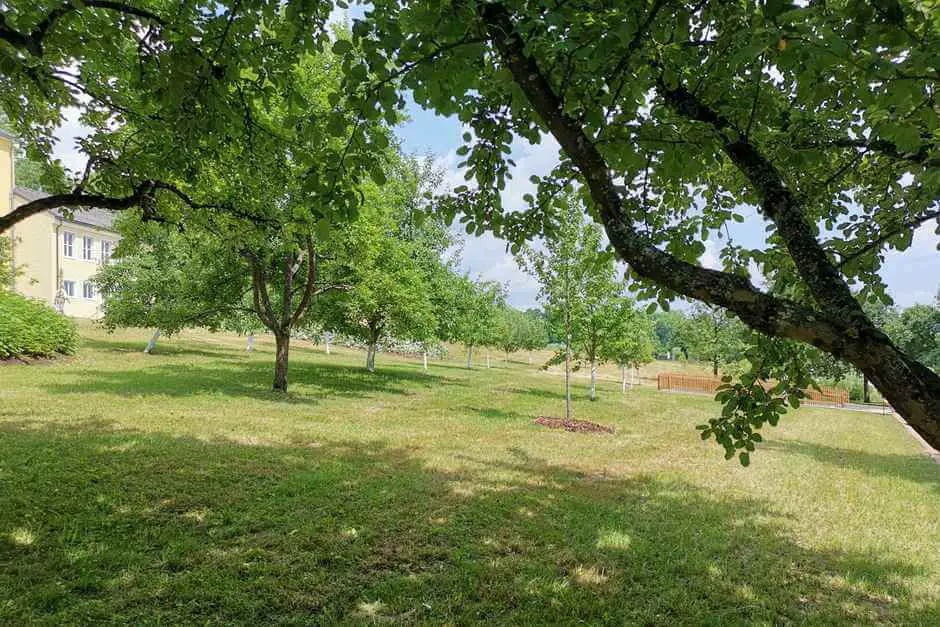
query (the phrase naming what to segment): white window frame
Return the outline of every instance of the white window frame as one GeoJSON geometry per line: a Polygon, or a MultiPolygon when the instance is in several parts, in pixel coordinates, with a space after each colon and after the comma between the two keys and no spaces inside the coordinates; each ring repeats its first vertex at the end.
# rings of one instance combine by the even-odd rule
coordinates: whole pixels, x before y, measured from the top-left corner
{"type": "Polygon", "coordinates": [[[100,259],[101,263],[106,265],[110,262],[111,256],[113,252],[113,243],[111,240],[101,239],[100,242],[100,259]]]}
{"type": "Polygon", "coordinates": [[[81,256],[82,260],[89,261],[94,261],[94,238],[87,236],[82,236],[82,243],[81,256]]]}
{"type": "Polygon", "coordinates": [[[69,280],[63,280],[62,285],[62,289],[66,297],[73,298],[75,297],[75,281],[69,280]]]}
{"type": "Polygon", "coordinates": [[[74,246],[75,234],[71,232],[67,231],[63,231],[63,256],[69,258],[74,258],[74,246]]]}
{"type": "Polygon", "coordinates": [[[94,300],[96,292],[93,284],[89,281],[84,281],[82,286],[82,290],[83,298],[87,300],[94,300]]]}

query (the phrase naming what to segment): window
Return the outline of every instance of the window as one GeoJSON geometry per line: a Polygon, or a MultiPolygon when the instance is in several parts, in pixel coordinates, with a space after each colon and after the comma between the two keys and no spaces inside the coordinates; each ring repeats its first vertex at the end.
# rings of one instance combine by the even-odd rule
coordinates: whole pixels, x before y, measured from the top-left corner
{"type": "Polygon", "coordinates": [[[86,299],[94,299],[95,293],[94,287],[93,283],[87,281],[83,283],[83,297],[86,299]]]}
{"type": "Polygon", "coordinates": [[[74,257],[74,234],[69,232],[63,232],[63,253],[65,257],[74,257]]]}
{"type": "Polygon", "coordinates": [[[101,240],[101,260],[102,264],[107,264],[111,258],[112,246],[112,242],[107,240],[101,240]]]}
{"type": "Polygon", "coordinates": [[[62,283],[64,294],[69,297],[74,297],[75,293],[75,282],[73,281],[67,280],[62,283]]]}
{"type": "Polygon", "coordinates": [[[93,239],[90,237],[82,237],[82,259],[87,260],[93,260],[93,239]]]}

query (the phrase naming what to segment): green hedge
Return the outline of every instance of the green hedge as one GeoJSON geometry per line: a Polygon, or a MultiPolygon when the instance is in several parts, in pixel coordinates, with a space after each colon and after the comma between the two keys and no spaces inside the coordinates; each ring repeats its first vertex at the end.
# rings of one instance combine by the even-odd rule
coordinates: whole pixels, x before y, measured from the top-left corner
{"type": "Polygon", "coordinates": [[[23,357],[50,357],[56,354],[72,354],[78,349],[78,334],[73,322],[46,305],[11,292],[0,291],[0,358],[23,357]]]}

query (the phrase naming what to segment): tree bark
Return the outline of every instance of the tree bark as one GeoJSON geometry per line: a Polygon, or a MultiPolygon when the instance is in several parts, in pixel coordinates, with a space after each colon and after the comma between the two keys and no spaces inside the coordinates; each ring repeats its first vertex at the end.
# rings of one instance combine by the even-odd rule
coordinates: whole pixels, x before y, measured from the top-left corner
{"type": "Polygon", "coordinates": [[[490,368],[491,367],[490,362],[490,355],[488,351],[486,354],[486,368],[490,368]]]}
{"type": "Polygon", "coordinates": [[[329,355],[331,354],[331,345],[332,333],[328,332],[325,332],[324,335],[326,354],[329,355]]]}
{"type": "Polygon", "coordinates": [[[375,366],[375,359],[376,345],[373,343],[369,343],[367,350],[367,359],[366,363],[367,371],[371,373],[374,372],[375,366]]]}
{"type": "Polygon", "coordinates": [[[719,366],[718,359],[714,358],[712,363],[713,367],[713,376],[718,376],[719,366]]]}
{"type": "Polygon", "coordinates": [[[275,333],[276,348],[275,371],[274,375],[273,388],[274,391],[287,392],[288,388],[288,371],[290,338],[289,334],[275,333]]]}
{"type": "Polygon", "coordinates": [[[423,359],[423,370],[426,372],[428,369],[428,354],[427,350],[424,350],[422,355],[423,359]]]}
{"type": "Polygon", "coordinates": [[[246,350],[248,352],[253,352],[254,344],[254,337],[253,333],[249,333],[247,337],[247,341],[246,350]]]}
{"type": "Polygon", "coordinates": [[[467,369],[472,369],[472,345],[468,345],[467,348],[467,356],[466,365],[467,369]]]}
{"type": "Polygon", "coordinates": [[[591,370],[591,385],[590,400],[596,400],[596,376],[597,370],[596,361],[592,359],[590,364],[591,370]]]}
{"type": "Polygon", "coordinates": [[[869,381],[867,376],[863,374],[863,403],[869,403],[870,401],[869,381]]]}
{"type": "Polygon", "coordinates": [[[626,365],[621,365],[622,371],[622,393],[626,392],[627,385],[626,374],[626,365]]]}
{"type": "Polygon", "coordinates": [[[161,334],[161,330],[156,329],[148,343],[145,348],[143,352],[146,354],[150,354],[155,347],[156,347],[157,341],[161,334]]]}

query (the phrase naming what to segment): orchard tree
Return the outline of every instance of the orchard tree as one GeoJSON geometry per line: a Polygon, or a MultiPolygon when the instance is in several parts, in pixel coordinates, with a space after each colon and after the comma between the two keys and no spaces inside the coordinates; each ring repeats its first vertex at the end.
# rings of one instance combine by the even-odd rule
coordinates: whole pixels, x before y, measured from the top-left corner
{"type": "Polygon", "coordinates": [[[534,350],[546,346],[547,340],[545,325],[542,319],[525,312],[520,311],[510,306],[506,306],[500,311],[495,344],[505,354],[507,363],[511,354],[521,350],[534,350]]]}
{"type": "Polygon", "coordinates": [[[692,357],[710,364],[713,376],[718,376],[721,367],[736,363],[743,358],[745,329],[736,319],[728,315],[724,310],[702,306],[696,306],[685,327],[684,336],[692,357]]]}
{"type": "MultiPolygon", "coordinates": [[[[21,139],[29,158],[44,165],[42,180],[50,195],[24,204],[0,219],[0,234],[22,219],[49,209],[91,206],[120,211],[139,206],[150,211],[165,205],[156,201],[162,195],[176,196],[177,182],[173,175],[182,167],[197,170],[203,159],[211,159],[234,140],[248,142],[265,134],[279,134],[254,115],[253,106],[276,91],[290,90],[297,57],[322,52],[336,37],[325,27],[333,3],[315,1],[286,5],[280,1],[198,0],[178,4],[161,0],[110,1],[8,0],[0,13],[0,109],[11,122],[11,131],[21,139]],[[57,135],[70,109],[89,130],[77,146],[87,162],[81,172],[67,172],[51,158],[57,135]],[[134,134],[123,132],[130,125],[134,134]]],[[[319,187],[311,184],[311,192],[336,202],[348,188],[328,181],[319,187]]],[[[356,157],[361,151],[355,144],[346,154],[356,157]]],[[[296,95],[296,105],[305,108],[303,95],[296,95]]],[[[197,204],[193,209],[204,213],[212,209],[197,204]]],[[[341,163],[342,149],[336,153],[334,165],[341,163]]]]}
{"type": "MultiPolygon", "coordinates": [[[[127,252],[127,263],[152,248],[168,245],[171,257],[175,239],[185,240],[180,247],[213,256],[213,262],[233,275],[228,282],[199,281],[200,302],[229,307],[242,301],[228,292],[247,293],[252,312],[274,336],[276,346],[274,391],[287,391],[290,338],[319,295],[346,287],[347,259],[328,250],[342,227],[354,221],[360,200],[353,188],[362,185],[369,175],[381,184],[390,149],[390,129],[380,120],[362,120],[337,91],[340,68],[330,54],[295,58],[290,80],[281,85],[281,91],[270,87],[266,98],[244,103],[245,112],[259,126],[249,138],[236,137],[199,162],[198,171],[169,163],[164,165],[177,183],[174,195],[160,199],[159,205],[135,212],[138,226],[150,222],[165,223],[166,241],[124,237],[140,245],[127,252]],[[336,187],[336,203],[319,193],[324,186],[336,187]]],[[[122,129],[133,142],[134,129],[122,129]]]]}
{"type": "Polygon", "coordinates": [[[453,321],[449,339],[464,344],[467,350],[466,368],[473,369],[473,348],[479,346],[489,346],[495,344],[495,327],[499,311],[505,300],[504,288],[498,283],[480,280],[476,282],[465,276],[455,281],[452,287],[450,306],[453,312],[453,321]]]}
{"type": "Polygon", "coordinates": [[[324,306],[328,326],[364,341],[367,346],[366,368],[374,373],[376,352],[381,343],[389,338],[408,339],[426,342],[435,334],[436,322],[426,280],[434,265],[440,263],[441,247],[433,245],[416,222],[417,204],[423,183],[418,165],[414,160],[405,159],[396,164],[387,183],[381,187],[370,185],[363,191],[366,199],[358,220],[346,227],[341,237],[342,255],[350,261],[346,278],[350,288],[333,296],[324,306]]]}
{"type": "Polygon", "coordinates": [[[637,369],[653,360],[654,335],[652,318],[637,309],[634,302],[629,297],[619,297],[614,303],[612,319],[602,349],[602,355],[605,360],[616,363],[621,370],[621,382],[622,392],[625,393],[627,388],[627,368],[637,369]]]}
{"type": "MultiPolygon", "coordinates": [[[[935,101],[939,78],[935,58],[940,42],[940,26],[931,3],[897,0],[885,2],[724,2],[631,0],[619,3],[456,0],[445,5],[429,0],[374,1],[364,18],[353,24],[354,41],[371,49],[368,72],[348,72],[347,82],[354,91],[397,79],[419,105],[458,118],[469,127],[459,154],[474,185],[456,189],[440,206],[449,216],[461,212],[469,230],[490,230],[517,243],[547,230],[556,217],[550,201],[570,180],[579,181],[587,210],[603,224],[611,246],[643,285],[639,296],[665,302],[679,296],[722,307],[765,336],[811,344],[858,367],[926,440],[940,447],[940,377],[897,346],[865,313],[852,291],[884,293],[879,272],[887,249],[908,250],[916,228],[940,217],[940,148],[935,101]],[[550,134],[560,147],[558,166],[534,177],[537,187],[525,211],[504,212],[500,193],[512,173],[512,144],[522,141],[539,144],[550,134]],[[742,218],[740,206],[754,207],[767,231],[765,243],[753,249],[727,238],[721,250],[722,269],[705,268],[699,261],[706,240],[742,218]],[[753,261],[766,277],[781,276],[804,287],[804,297],[786,298],[756,286],[748,270],[753,261]]],[[[750,435],[784,408],[777,399],[756,397],[751,405],[729,407],[720,424],[725,433],[740,433],[736,446],[753,442],[750,435]]],[[[779,396],[796,398],[806,379],[795,376],[779,396]]]]}
{"type": "Polygon", "coordinates": [[[597,225],[587,223],[577,197],[572,192],[558,196],[554,201],[562,216],[558,225],[552,228],[544,243],[544,250],[525,246],[517,256],[517,261],[524,270],[537,279],[540,285],[539,298],[544,304],[550,320],[563,337],[564,347],[545,366],[564,362],[565,379],[566,418],[572,418],[571,393],[571,373],[575,359],[585,359],[592,363],[592,400],[594,396],[594,375],[601,344],[609,300],[618,287],[614,281],[613,258],[600,250],[600,231],[597,225]]]}

